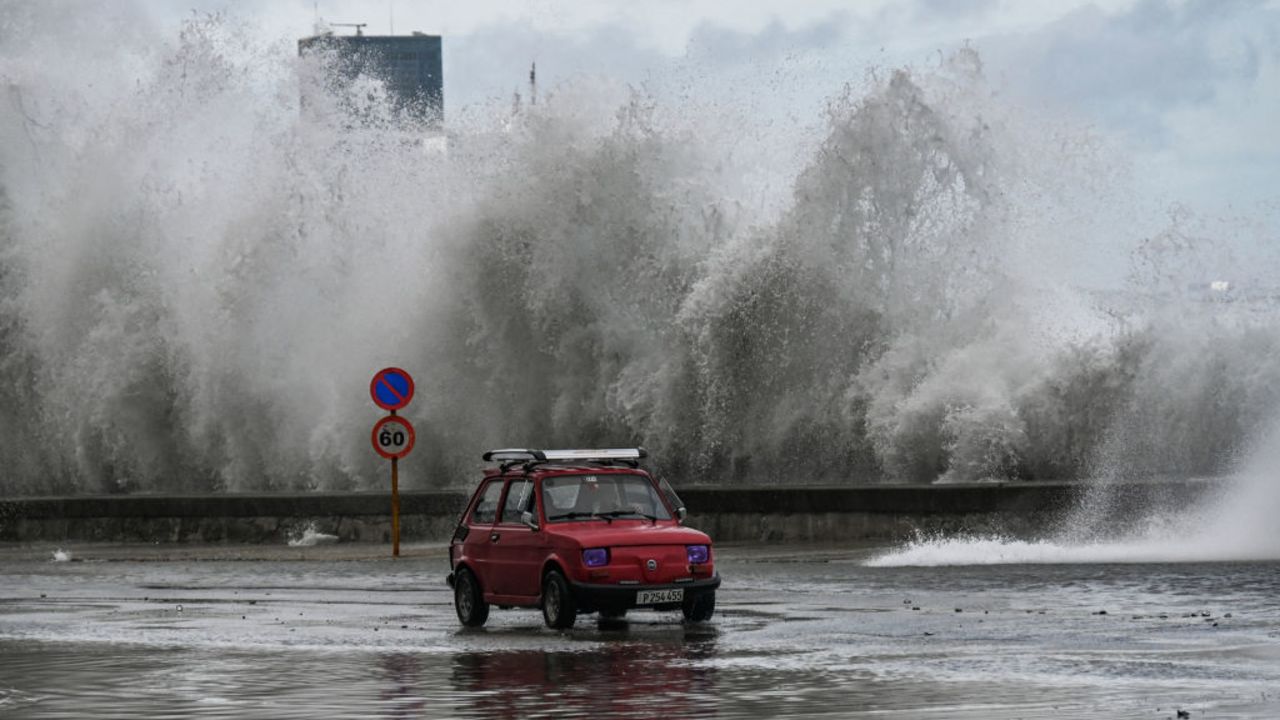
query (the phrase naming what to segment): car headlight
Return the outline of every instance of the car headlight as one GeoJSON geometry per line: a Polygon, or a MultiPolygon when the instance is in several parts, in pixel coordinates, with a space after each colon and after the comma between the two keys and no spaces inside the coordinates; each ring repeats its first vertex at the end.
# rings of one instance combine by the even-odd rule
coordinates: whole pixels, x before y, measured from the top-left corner
{"type": "Polygon", "coordinates": [[[690,545],[686,547],[688,564],[706,564],[709,560],[709,546],[705,545],[690,545]]]}
{"type": "Polygon", "coordinates": [[[590,548],[582,551],[582,555],[584,564],[589,567],[598,567],[608,564],[609,555],[607,548],[590,548]]]}

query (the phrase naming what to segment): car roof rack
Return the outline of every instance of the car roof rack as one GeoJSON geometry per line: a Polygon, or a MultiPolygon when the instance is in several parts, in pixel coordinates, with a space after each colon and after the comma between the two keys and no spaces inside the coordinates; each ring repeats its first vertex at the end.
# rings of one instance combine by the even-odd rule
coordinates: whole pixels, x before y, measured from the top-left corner
{"type": "Polygon", "coordinates": [[[579,449],[568,449],[546,450],[519,448],[496,449],[484,453],[483,458],[486,462],[499,462],[504,472],[514,465],[523,464],[527,470],[540,463],[589,463],[612,464],[619,463],[634,467],[638,466],[639,460],[647,457],[647,451],[642,447],[631,448],[579,449]]]}
{"type": "Polygon", "coordinates": [[[486,452],[482,456],[484,461],[489,462],[532,461],[547,461],[541,450],[529,449],[508,448],[510,449],[497,449],[486,452]]]}

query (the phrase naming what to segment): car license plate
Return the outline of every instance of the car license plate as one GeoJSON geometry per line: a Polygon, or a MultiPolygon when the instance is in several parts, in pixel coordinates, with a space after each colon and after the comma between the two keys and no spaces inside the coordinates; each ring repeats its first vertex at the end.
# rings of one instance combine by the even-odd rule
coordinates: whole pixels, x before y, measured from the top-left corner
{"type": "Polygon", "coordinates": [[[645,605],[678,602],[683,601],[683,588],[663,590],[642,590],[637,592],[636,601],[636,605],[645,605]]]}

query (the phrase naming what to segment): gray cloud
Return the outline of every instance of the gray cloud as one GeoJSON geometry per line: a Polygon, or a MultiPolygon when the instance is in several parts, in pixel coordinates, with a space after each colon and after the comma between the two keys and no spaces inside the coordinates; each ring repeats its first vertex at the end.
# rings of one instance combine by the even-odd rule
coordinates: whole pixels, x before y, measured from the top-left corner
{"type": "Polygon", "coordinates": [[[713,59],[718,63],[727,64],[742,61],[756,61],[795,52],[827,49],[841,42],[847,37],[849,22],[848,15],[837,13],[812,24],[792,30],[776,19],[771,22],[758,33],[743,33],[704,22],[695,28],[688,43],[688,55],[696,60],[713,59]]]}
{"type": "Polygon", "coordinates": [[[529,32],[516,22],[490,24],[470,34],[445,38],[446,92],[454,107],[486,99],[495,93],[524,92],[530,62],[537,61],[539,82],[549,86],[582,74],[601,75],[620,82],[638,83],[692,66],[700,76],[739,69],[743,66],[780,60],[789,54],[826,51],[837,47],[848,37],[851,22],[845,14],[835,14],[821,21],[791,29],[776,19],[757,32],[743,32],[703,21],[692,31],[684,54],[675,58],[646,43],[631,29],[620,24],[597,25],[589,32],[554,34],[529,32]]]}
{"type": "Polygon", "coordinates": [[[1201,0],[1179,5],[1164,0],[1145,0],[1124,13],[1108,14],[1094,6],[1083,7],[1031,34],[1016,37],[994,38],[982,43],[991,64],[1001,69],[1013,89],[1124,130],[1141,143],[1158,145],[1166,141],[1165,113],[1180,106],[1211,103],[1224,85],[1251,82],[1257,78],[1262,55],[1276,56],[1274,47],[1265,47],[1241,28],[1280,28],[1280,15],[1258,2],[1219,2],[1201,0]]]}
{"type": "Polygon", "coordinates": [[[970,0],[966,1],[952,0],[917,0],[914,10],[916,18],[923,21],[949,20],[962,17],[981,17],[987,15],[997,7],[998,0],[970,0]]]}
{"type": "Polygon", "coordinates": [[[513,22],[488,25],[470,34],[445,38],[445,61],[446,97],[454,108],[515,92],[525,93],[530,63],[537,61],[540,84],[547,88],[568,78],[583,74],[600,74],[625,83],[640,81],[649,72],[670,62],[658,49],[638,44],[636,35],[621,24],[598,26],[592,32],[561,35],[528,32],[527,28],[513,22]]]}

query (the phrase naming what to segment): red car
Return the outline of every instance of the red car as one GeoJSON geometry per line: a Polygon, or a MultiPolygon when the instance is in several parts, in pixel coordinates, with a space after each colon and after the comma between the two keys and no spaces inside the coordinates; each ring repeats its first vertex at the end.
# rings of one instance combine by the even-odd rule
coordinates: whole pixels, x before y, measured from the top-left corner
{"type": "Polygon", "coordinates": [[[484,625],[491,607],[541,607],[547,627],[572,628],[579,613],[598,612],[601,618],[622,618],[630,608],[681,609],[687,621],[702,622],[712,617],[719,580],[708,535],[681,525],[686,511],[666,481],[659,483],[638,466],[646,451],[638,449],[556,450],[509,449],[486,452],[483,460],[500,464],[488,470],[464,511],[451,542],[449,585],[453,588],[457,616],[466,627],[484,625]]]}

